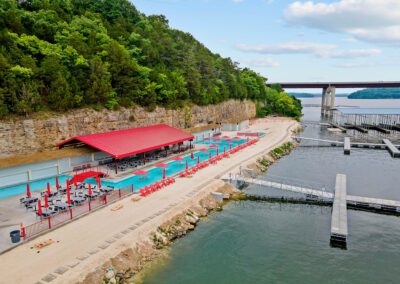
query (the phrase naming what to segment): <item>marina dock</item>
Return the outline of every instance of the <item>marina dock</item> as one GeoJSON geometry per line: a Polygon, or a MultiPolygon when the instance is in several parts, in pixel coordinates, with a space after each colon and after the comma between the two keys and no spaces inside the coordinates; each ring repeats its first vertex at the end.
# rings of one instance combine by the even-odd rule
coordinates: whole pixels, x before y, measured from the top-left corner
{"type": "Polygon", "coordinates": [[[344,128],[345,127],[347,129],[351,129],[356,130],[362,133],[368,133],[368,130],[367,129],[357,125],[349,124],[345,124],[344,128]]]}
{"type": "Polygon", "coordinates": [[[344,133],[348,132],[347,131],[347,130],[346,128],[339,125],[340,124],[330,123],[331,127],[339,129],[344,133]]]}
{"type": "Polygon", "coordinates": [[[337,174],[336,179],[335,192],[333,204],[331,224],[331,237],[330,239],[331,243],[335,245],[346,246],[348,232],[347,219],[347,188],[346,175],[341,174],[337,174]]]}
{"type": "Polygon", "coordinates": [[[395,147],[391,141],[387,139],[383,139],[383,142],[386,146],[388,150],[392,157],[397,158],[399,158],[400,156],[400,150],[396,147],[395,147]]]}
{"type": "Polygon", "coordinates": [[[345,137],[344,140],[344,154],[346,155],[350,155],[351,145],[350,141],[350,137],[345,137]]]}
{"type": "Polygon", "coordinates": [[[251,184],[263,187],[301,194],[299,195],[277,197],[274,195],[270,197],[268,195],[264,197],[257,195],[247,195],[251,198],[259,198],[263,200],[274,199],[278,198],[279,200],[307,202],[322,204],[332,204],[332,212],[330,242],[332,246],[337,246],[343,248],[347,247],[348,230],[347,217],[347,208],[386,214],[391,214],[400,215],[400,201],[349,195],[347,195],[347,177],[343,174],[337,174],[335,188],[333,193],[322,188],[319,189],[279,182],[271,180],[264,180],[238,175],[226,175],[221,178],[239,186],[242,184],[251,184]]]}
{"type": "MultiPolygon", "coordinates": [[[[296,193],[300,193],[306,195],[306,197],[316,199],[314,198],[318,198],[324,202],[329,202],[333,203],[334,201],[335,194],[331,192],[327,191],[323,189],[312,188],[303,186],[293,185],[286,183],[276,182],[272,180],[264,180],[247,177],[237,175],[232,177],[226,176],[222,177],[222,179],[227,181],[252,184],[270,188],[277,189],[285,191],[290,191],[296,193]]],[[[346,200],[347,204],[353,208],[364,210],[397,214],[400,213],[400,201],[365,197],[349,195],[346,195],[346,200]]]]}
{"type": "MultiPolygon", "coordinates": [[[[377,149],[387,149],[393,158],[400,158],[400,145],[395,145],[388,139],[383,139],[383,143],[375,143],[357,142],[353,142],[349,139],[347,143],[351,144],[350,145],[350,149],[353,148],[377,149]]],[[[319,144],[314,146],[316,147],[320,146],[319,143],[322,143],[326,146],[340,147],[344,147],[344,154],[350,153],[345,149],[349,149],[346,143],[346,138],[342,141],[328,140],[326,139],[312,138],[297,136],[291,136],[294,140],[299,142],[303,140],[304,141],[311,141],[319,144]]]]}

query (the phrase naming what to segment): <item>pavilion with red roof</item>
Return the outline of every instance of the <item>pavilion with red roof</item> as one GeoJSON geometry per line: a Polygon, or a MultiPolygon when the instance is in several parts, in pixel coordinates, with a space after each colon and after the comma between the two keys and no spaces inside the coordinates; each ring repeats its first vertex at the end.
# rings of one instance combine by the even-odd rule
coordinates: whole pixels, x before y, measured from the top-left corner
{"type": "Polygon", "coordinates": [[[167,146],[171,146],[182,143],[186,141],[191,141],[195,138],[192,134],[164,124],[159,124],[157,125],[126,129],[100,133],[77,136],[71,138],[57,144],[57,148],[61,148],[69,146],[80,146],[85,145],[110,155],[113,157],[116,163],[120,159],[160,149],[167,146]]]}

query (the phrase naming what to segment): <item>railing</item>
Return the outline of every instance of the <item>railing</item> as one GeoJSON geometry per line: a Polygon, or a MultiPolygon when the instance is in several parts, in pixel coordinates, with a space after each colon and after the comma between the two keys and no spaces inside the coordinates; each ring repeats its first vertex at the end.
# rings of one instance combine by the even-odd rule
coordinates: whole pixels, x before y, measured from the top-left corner
{"type": "Polygon", "coordinates": [[[256,185],[269,187],[282,190],[305,194],[310,195],[317,195],[317,196],[329,199],[333,198],[333,193],[327,190],[325,186],[316,186],[315,184],[311,186],[307,185],[299,184],[294,185],[279,181],[258,179],[252,177],[248,178],[239,175],[235,175],[231,180],[241,181],[242,182],[254,184],[256,185]]]}
{"type": "Polygon", "coordinates": [[[43,218],[39,221],[25,227],[23,231],[22,236],[25,240],[36,236],[44,232],[77,219],[79,217],[89,213],[92,211],[122,199],[128,196],[133,194],[133,186],[130,187],[113,191],[110,193],[91,200],[85,202],[81,204],[70,208],[64,211],[52,216],[45,218],[43,218]]]}

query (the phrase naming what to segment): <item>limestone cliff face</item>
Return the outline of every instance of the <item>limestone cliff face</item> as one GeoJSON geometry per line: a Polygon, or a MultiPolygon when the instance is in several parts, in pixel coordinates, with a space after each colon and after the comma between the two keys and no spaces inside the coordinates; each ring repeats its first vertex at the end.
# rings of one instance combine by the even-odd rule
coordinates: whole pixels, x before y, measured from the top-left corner
{"type": "Polygon", "coordinates": [[[111,111],[107,110],[95,111],[91,109],[80,109],[43,119],[22,119],[14,121],[0,120],[0,158],[21,154],[32,153],[54,148],[56,143],[73,136],[108,131],[162,123],[170,125],[181,129],[206,125],[208,124],[232,121],[239,121],[255,117],[256,113],[254,102],[230,100],[217,105],[187,107],[180,110],[171,110],[159,108],[149,113],[140,107],[111,111]]]}

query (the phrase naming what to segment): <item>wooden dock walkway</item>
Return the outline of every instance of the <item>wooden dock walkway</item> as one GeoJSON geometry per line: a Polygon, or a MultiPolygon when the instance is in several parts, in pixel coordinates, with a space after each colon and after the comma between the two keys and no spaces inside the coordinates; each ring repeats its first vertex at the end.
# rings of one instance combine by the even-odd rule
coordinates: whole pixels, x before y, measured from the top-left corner
{"type": "Polygon", "coordinates": [[[344,154],[346,155],[350,155],[351,147],[350,137],[345,137],[344,140],[344,154]]]}
{"type": "Polygon", "coordinates": [[[387,139],[383,139],[383,143],[386,145],[388,150],[392,157],[396,158],[400,158],[400,150],[396,147],[395,147],[391,141],[387,139]]]}
{"type": "Polygon", "coordinates": [[[338,244],[342,246],[346,246],[348,232],[347,217],[347,186],[346,175],[341,174],[337,174],[336,177],[335,194],[333,204],[331,224],[331,240],[330,238],[332,244],[338,244]]]}

